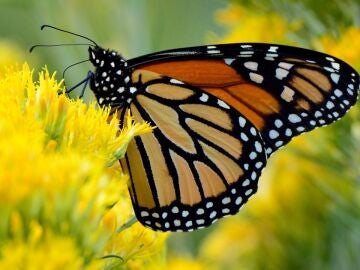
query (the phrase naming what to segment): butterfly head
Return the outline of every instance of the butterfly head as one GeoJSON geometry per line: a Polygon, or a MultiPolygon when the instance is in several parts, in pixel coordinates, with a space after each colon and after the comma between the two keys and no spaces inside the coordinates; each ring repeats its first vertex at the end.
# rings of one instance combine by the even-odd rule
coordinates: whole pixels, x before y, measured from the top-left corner
{"type": "Polygon", "coordinates": [[[90,87],[94,93],[100,105],[108,105],[121,104],[127,99],[125,90],[131,81],[126,60],[119,54],[115,51],[96,46],[94,47],[89,47],[89,59],[95,68],[95,71],[90,78],[90,87]]]}

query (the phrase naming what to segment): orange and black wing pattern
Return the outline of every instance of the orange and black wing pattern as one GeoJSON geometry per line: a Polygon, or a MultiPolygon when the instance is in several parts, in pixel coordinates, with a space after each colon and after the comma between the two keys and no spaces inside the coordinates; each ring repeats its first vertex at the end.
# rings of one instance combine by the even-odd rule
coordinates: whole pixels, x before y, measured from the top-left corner
{"type": "Polygon", "coordinates": [[[266,163],[266,155],[262,139],[255,126],[240,113],[221,100],[214,96],[205,93],[200,89],[171,78],[159,78],[157,74],[143,70],[136,70],[133,79],[139,89],[145,89],[134,96],[129,108],[136,122],[146,121],[156,127],[152,134],[148,134],[138,137],[129,145],[126,157],[121,163],[132,179],[129,189],[137,217],[143,224],[159,230],[186,231],[208,226],[220,217],[236,213],[239,209],[257,189],[257,181],[262,169],[266,163]]]}
{"type": "Polygon", "coordinates": [[[355,70],[341,60],[325,54],[304,49],[280,45],[251,43],[203,46],[159,52],[126,61],[115,52],[96,47],[89,49],[91,61],[97,69],[91,78],[90,85],[100,105],[109,105],[119,110],[123,122],[128,108],[136,121],[146,121],[157,127],[152,133],[138,137],[129,145],[126,157],[121,162],[123,168],[130,176],[129,189],[136,216],[141,223],[155,230],[170,231],[189,231],[207,226],[224,216],[235,214],[257,189],[259,177],[268,157],[275,151],[286,144],[296,135],[330,123],[340,118],[356,102],[359,88],[359,76],[355,70]]]}
{"type": "Polygon", "coordinates": [[[310,50],[288,46],[268,44],[258,44],[235,44],[215,45],[174,50],[156,53],[129,61],[129,65],[159,73],[185,82],[200,88],[205,92],[218,97],[246,116],[256,127],[260,132],[266,145],[268,155],[287,143],[295,136],[320,126],[327,125],[342,117],[351,106],[356,102],[359,88],[359,75],[352,67],[340,60],[328,55],[310,50]]]}

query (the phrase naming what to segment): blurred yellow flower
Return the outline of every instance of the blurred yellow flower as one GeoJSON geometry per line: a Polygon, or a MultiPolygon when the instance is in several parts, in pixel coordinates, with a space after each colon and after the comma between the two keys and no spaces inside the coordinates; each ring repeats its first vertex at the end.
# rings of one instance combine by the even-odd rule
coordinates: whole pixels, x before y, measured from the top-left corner
{"type": "MultiPolygon", "coordinates": [[[[0,259],[0,269],[27,269],[31,270],[46,269],[75,269],[73,270],[81,269],[84,264],[84,259],[77,249],[75,240],[68,236],[56,235],[50,232],[44,232],[42,227],[40,225],[33,221],[30,227],[29,236],[25,239],[19,239],[17,238],[9,240],[2,246],[1,251],[2,259],[0,259]]],[[[83,269],[91,269],[87,267],[83,269]]]]}
{"type": "Polygon", "coordinates": [[[15,64],[13,63],[15,63],[19,64],[23,62],[25,58],[25,56],[23,52],[15,43],[10,41],[11,40],[0,40],[0,77],[1,79],[3,73],[9,68],[15,64]]]}
{"type": "Polygon", "coordinates": [[[196,260],[189,258],[185,257],[173,256],[168,262],[167,266],[163,269],[170,270],[178,270],[182,269],[191,270],[206,270],[213,269],[208,265],[206,264],[201,262],[200,260],[196,260]]]}
{"type": "Polygon", "coordinates": [[[301,26],[300,22],[289,23],[281,16],[275,13],[269,13],[263,14],[236,4],[232,4],[224,9],[217,12],[216,18],[219,23],[228,27],[229,29],[228,33],[219,39],[223,43],[254,42],[289,43],[288,34],[296,30],[301,26]]]}
{"type": "Polygon", "coordinates": [[[123,174],[117,159],[124,156],[128,144],[133,137],[144,133],[151,132],[152,128],[146,123],[134,123],[132,117],[128,114],[124,129],[119,131],[117,118],[113,117],[109,120],[110,109],[100,109],[95,103],[87,105],[80,100],[72,100],[64,95],[62,87],[46,69],[39,74],[39,81],[34,83],[32,79],[32,71],[25,63],[21,69],[11,68],[0,77],[0,167],[0,269],[112,269],[113,265],[101,257],[115,253],[125,259],[121,260],[122,267],[130,267],[130,260],[136,260],[140,263],[156,260],[154,254],[163,255],[165,234],[158,234],[137,224],[119,232],[116,230],[133,216],[131,203],[127,191],[128,176],[123,174]]]}
{"type": "Polygon", "coordinates": [[[360,69],[360,27],[352,26],[342,31],[340,38],[336,39],[329,35],[321,38],[315,42],[315,46],[324,51],[341,59],[359,69],[360,69]]]}

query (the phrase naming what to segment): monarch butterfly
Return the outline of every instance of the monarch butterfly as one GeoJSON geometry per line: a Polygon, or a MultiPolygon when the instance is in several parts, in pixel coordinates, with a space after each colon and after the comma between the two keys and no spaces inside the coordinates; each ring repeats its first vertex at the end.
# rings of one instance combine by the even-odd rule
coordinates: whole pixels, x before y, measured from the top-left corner
{"type": "Polygon", "coordinates": [[[189,231],[208,226],[221,217],[235,214],[257,190],[258,180],[269,156],[287,143],[295,136],[321,126],[327,125],[342,117],[357,100],[359,85],[359,75],[354,69],[344,62],[330,55],[306,49],[274,44],[253,43],[213,45],[176,49],[158,52],[127,60],[115,51],[102,48],[89,39],[94,44],[89,46],[89,58],[95,69],[83,82],[88,82],[100,105],[116,108],[122,122],[128,109],[137,122],[145,121],[157,127],[152,133],[138,137],[129,145],[126,156],[120,163],[130,177],[129,191],[137,219],[144,225],[155,230],[168,231],[189,231]]]}

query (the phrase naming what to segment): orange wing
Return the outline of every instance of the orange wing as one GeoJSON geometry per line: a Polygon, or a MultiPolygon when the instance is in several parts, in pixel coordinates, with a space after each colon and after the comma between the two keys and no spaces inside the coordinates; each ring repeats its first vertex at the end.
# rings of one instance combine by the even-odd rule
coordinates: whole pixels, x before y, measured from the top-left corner
{"type": "Polygon", "coordinates": [[[286,144],[296,135],[330,123],[341,117],[356,100],[355,81],[349,74],[339,75],[334,68],[324,68],[322,63],[316,63],[294,58],[286,58],[276,61],[257,61],[250,59],[228,58],[226,59],[197,59],[157,61],[137,66],[137,68],[155,72],[184,82],[200,89],[206,93],[214,96],[225,102],[246,117],[260,132],[266,144],[269,155],[278,148],[286,144]]]}

